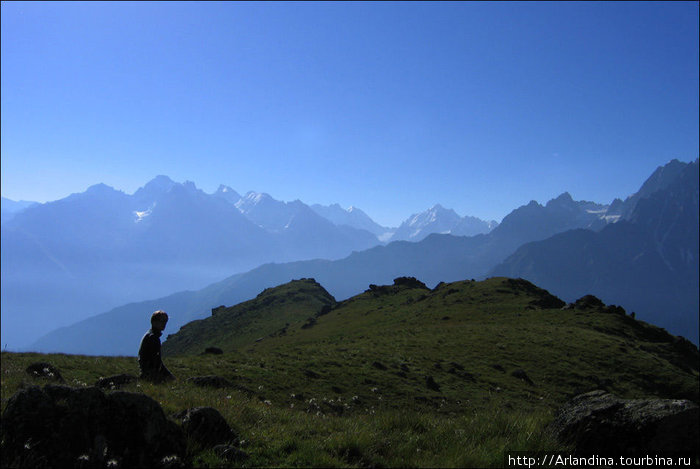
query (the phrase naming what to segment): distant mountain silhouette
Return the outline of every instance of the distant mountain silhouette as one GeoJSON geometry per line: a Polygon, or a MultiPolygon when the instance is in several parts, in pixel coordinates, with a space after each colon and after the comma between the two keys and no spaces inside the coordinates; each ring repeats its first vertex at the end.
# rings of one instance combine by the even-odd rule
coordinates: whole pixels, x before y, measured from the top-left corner
{"type": "Polygon", "coordinates": [[[687,171],[687,164],[674,159],[664,166],[658,167],[642,186],[639,191],[627,198],[622,205],[620,210],[622,218],[630,218],[640,200],[647,198],[658,191],[665,189],[676,182],[683,172],[687,171]]]}
{"type": "Polygon", "coordinates": [[[346,210],[342,208],[339,204],[334,204],[326,206],[315,204],[310,206],[315,212],[327,219],[336,225],[344,225],[359,229],[362,229],[371,232],[381,240],[389,239],[385,236],[390,233],[393,229],[384,227],[375,222],[362,210],[355,207],[351,207],[346,210]]]}
{"type": "Polygon", "coordinates": [[[241,198],[240,194],[230,187],[224,185],[220,185],[217,190],[213,195],[222,198],[227,201],[234,204],[238,202],[241,198]]]}
{"type": "Polygon", "coordinates": [[[37,202],[29,201],[16,201],[3,197],[2,196],[0,204],[0,217],[1,223],[5,223],[15,216],[18,213],[30,207],[38,204],[37,202]]]}
{"type": "Polygon", "coordinates": [[[590,212],[592,205],[588,202],[575,202],[566,194],[543,206],[534,202],[515,210],[505,218],[503,223],[488,234],[469,237],[433,234],[418,242],[399,241],[358,252],[338,261],[315,260],[263,265],[243,274],[238,274],[194,292],[182,292],[157,299],[123,306],[46,335],[31,346],[35,350],[98,354],[130,354],[138,344],[145,317],[156,309],[165,309],[170,314],[169,331],[174,331],[190,321],[208,316],[211,308],[222,304],[231,305],[248,300],[264,289],[300,278],[312,277],[325,286],[336,299],[344,299],[363,291],[370,284],[386,284],[401,276],[414,276],[433,286],[439,282],[482,277],[525,242],[544,239],[564,230],[595,225],[601,215],[590,212]]]}
{"type": "Polygon", "coordinates": [[[680,334],[698,344],[698,292],[700,287],[698,278],[698,223],[698,161],[686,164],[674,160],[665,166],[657,169],[638,192],[616,207],[621,218],[619,222],[605,226],[600,232],[585,230],[568,231],[545,240],[524,245],[489,274],[526,278],[568,301],[589,293],[596,295],[607,303],[621,304],[642,319],[668,329],[672,334],[680,334]]]}
{"type": "MultiPolygon", "coordinates": [[[[347,254],[347,246],[351,249],[362,249],[378,244],[378,239],[370,232],[345,225],[337,226],[313,210],[307,205],[298,200],[286,203],[273,199],[269,194],[249,192],[235,204],[244,216],[269,232],[280,234],[284,239],[283,244],[284,250],[293,253],[295,258],[338,258],[340,254],[347,254]],[[338,246],[346,247],[345,252],[340,253],[338,246]]],[[[280,252],[275,260],[284,261],[287,256],[284,252],[280,252]]]]}

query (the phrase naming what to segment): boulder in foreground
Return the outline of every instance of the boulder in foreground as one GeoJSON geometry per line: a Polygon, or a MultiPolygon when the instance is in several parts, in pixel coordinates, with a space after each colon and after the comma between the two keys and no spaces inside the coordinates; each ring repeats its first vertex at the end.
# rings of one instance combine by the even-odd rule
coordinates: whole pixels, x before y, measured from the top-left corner
{"type": "Polygon", "coordinates": [[[2,467],[33,468],[66,467],[160,467],[184,460],[186,450],[186,439],[181,427],[167,419],[161,407],[156,401],[145,395],[118,391],[106,394],[96,387],[81,388],[53,385],[46,385],[43,389],[35,386],[20,390],[11,397],[2,416],[2,467]]]}
{"type": "Polygon", "coordinates": [[[698,453],[700,407],[689,400],[657,399],[622,399],[601,390],[595,390],[575,397],[561,408],[550,427],[559,440],[567,444],[573,444],[576,452],[581,455],[594,454],[616,456],[632,456],[654,454],[662,455],[698,453]]]}

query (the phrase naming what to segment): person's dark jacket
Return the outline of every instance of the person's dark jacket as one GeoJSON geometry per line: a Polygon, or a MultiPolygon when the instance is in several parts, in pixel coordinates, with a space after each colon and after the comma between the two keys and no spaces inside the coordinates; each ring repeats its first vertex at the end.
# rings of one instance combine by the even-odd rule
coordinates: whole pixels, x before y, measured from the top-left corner
{"type": "Polygon", "coordinates": [[[162,332],[151,329],[143,336],[139,350],[139,365],[141,372],[141,378],[158,382],[173,379],[174,377],[162,362],[161,355],[161,347],[160,338],[162,332]]]}

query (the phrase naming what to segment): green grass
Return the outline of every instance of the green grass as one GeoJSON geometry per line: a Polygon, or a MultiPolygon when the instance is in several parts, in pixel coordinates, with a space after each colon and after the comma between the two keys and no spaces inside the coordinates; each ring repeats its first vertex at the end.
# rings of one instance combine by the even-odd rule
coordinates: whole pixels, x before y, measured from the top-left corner
{"type": "MultiPolygon", "coordinates": [[[[301,405],[294,406],[265,403],[256,396],[251,397],[235,390],[217,390],[200,388],[180,380],[168,385],[142,383],[125,386],[124,390],[143,393],[157,400],[169,416],[189,407],[212,406],[219,410],[243,442],[243,449],[251,456],[244,465],[251,466],[396,467],[501,467],[503,451],[534,451],[545,449],[562,448],[543,431],[551,416],[551,411],[532,412],[509,409],[496,399],[488,405],[461,413],[444,414],[428,411],[401,409],[371,405],[368,412],[360,411],[339,415],[324,413],[322,404],[317,411],[308,411],[301,405]]],[[[102,375],[101,370],[110,370],[106,374],[135,371],[135,359],[127,357],[118,358],[2,353],[2,394],[3,408],[14,391],[25,386],[47,384],[43,379],[30,377],[22,370],[31,363],[38,360],[50,362],[59,368],[68,384],[81,387],[90,384],[102,375]]],[[[198,451],[192,453],[195,467],[233,467],[237,465],[219,459],[212,451],[198,451]]],[[[189,369],[186,358],[170,359],[169,364],[183,372],[197,375],[199,370],[189,369]]]]}
{"type": "Polygon", "coordinates": [[[163,345],[163,352],[167,354],[202,353],[207,347],[216,346],[226,351],[236,350],[241,346],[271,335],[282,335],[289,324],[305,320],[317,314],[325,307],[335,303],[334,298],[312,279],[300,279],[281,286],[263,291],[254,299],[231,307],[218,309],[209,319],[193,321],[182,327],[178,333],[168,336],[168,340],[163,345]]]}
{"type": "MultiPolygon", "coordinates": [[[[611,312],[532,308],[533,303],[549,296],[530,285],[497,278],[479,282],[455,282],[432,290],[397,286],[370,291],[336,304],[329,313],[317,315],[327,298],[321,288],[305,281],[300,295],[291,284],[269,291],[243,306],[229,308],[171,337],[163,350],[190,343],[189,353],[165,356],[165,363],[179,379],[169,385],[133,384],[123,389],[147,394],[160,402],[168,415],[196,406],[211,406],[218,409],[237,433],[250,457],[245,466],[414,467],[502,467],[505,451],[566,451],[545,431],[557,408],[576,392],[604,386],[622,397],[698,398],[698,351],[655,327],[611,312]],[[188,376],[219,375],[246,389],[202,389],[186,382],[188,376]],[[199,355],[204,348],[195,334],[208,336],[207,346],[218,346],[227,352],[222,355],[199,355]],[[511,373],[522,368],[535,384],[528,384],[511,373]],[[430,389],[425,382],[428,375],[439,385],[439,390],[430,389]],[[290,323],[285,334],[274,334],[280,323],[290,323]],[[232,327],[226,313],[236,314],[240,323],[232,327]],[[316,317],[315,325],[304,327],[308,317],[316,317]],[[253,333],[241,325],[258,324],[253,333]]],[[[44,382],[23,372],[32,361],[47,361],[58,367],[69,386],[92,385],[99,377],[122,373],[138,373],[135,357],[97,357],[2,353],[2,407],[18,388],[44,382]]],[[[192,447],[190,451],[196,467],[218,467],[226,464],[211,452],[192,447]]]]}

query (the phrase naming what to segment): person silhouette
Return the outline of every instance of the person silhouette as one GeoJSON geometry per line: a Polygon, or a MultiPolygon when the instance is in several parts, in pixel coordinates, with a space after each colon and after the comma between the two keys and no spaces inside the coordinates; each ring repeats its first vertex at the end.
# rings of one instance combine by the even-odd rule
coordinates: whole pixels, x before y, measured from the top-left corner
{"type": "Polygon", "coordinates": [[[143,337],[140,346],[138,355],[139,365],[141,373],[140,378],[157,383],[174,380],[174,376],[165,366],[162,361],[160,337],[169,319],[167,313],[161,310],[157,310],[151,316],[151,328],[143,337]]]}

